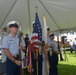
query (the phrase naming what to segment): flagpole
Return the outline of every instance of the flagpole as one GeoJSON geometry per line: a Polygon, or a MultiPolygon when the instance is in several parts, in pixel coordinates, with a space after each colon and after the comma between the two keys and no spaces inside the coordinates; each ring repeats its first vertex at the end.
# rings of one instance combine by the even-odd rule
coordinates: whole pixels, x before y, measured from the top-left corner
{"type": "MultiPolygon", "coordinates": [[[[47,29],[46,18],[47,17],[43,16],[44,24],[44,31],[45,35],[44,33],[44,39],[46,45],[47,43],[47,29]]],[[[47,62],[45,58],[44,59],[44,63],[46,75],[48,75],[48,70],[49,72],[48,65],[48,60],[47,62]]],[[[45,49],[45,53],[47,56],[47,49],[45,49]]],[[[45,55],[43,56],[45,57],[45,55]]]]}
{"type": "MultiPolygon", "coordinates": [[[[38,75],[38,57],[37,59],[36,65],[37,69],[36,68],[37,71],[37,75],[38,75]]],[[[35,6],[36,12],[35,10],[36,14],[38,12],[38,8],[39,7],[35,6]]],[[[38,50],[36,50],[37,58],[38,56],[38,50]]],[[[35,33],[35,35],[36,35],[36,34],[35,33]]]]}
{"type": "MultiPolygon", "coordinates": [[[[38,55],[39,46],[38,45],[39,45],[39,41],[41,42],[42,41],[42,28],[41,28],[41,24],[38,16],[38,13],[37,13],[38,11],[37,8],[39,8],[36,6],[35,8],[36,8],[36,11],[35,11],[35,23],[33,24],[33,35],[35,33],[35,36],[34,37],[32,37],[33,40],[32,41],[33,42],[34,49],[36,51],[36,56],[35,59],[37,59],[37,61],[36,61],[36,69],[35,70],[37,71],[35,73],[36,73],[36,75],[40,74],[42,71],[40,67],[41,67],[41,64],[40,65],[38,64],[38,57],[39,55],[38,55]],[[40,70],[40,72],[38,72],[38,70],[40,70]],[[37,35],[36,34],[37,34],[37,35]],[[39,65],[39,66],[38,66],[39,65]]],[[[43,63],[40,61],[40,63],[43,63]]]]}
{"type": "MultiPolygon", "coordinates": [[[[22,42],[22,38],[21,40],[23,34],[21,33],[23,32],[19,32],[19,47],[21,42],[22,42]]],[[[22,64],[20,68],[20,75],[24,75],[23,66],[23,60],[22,63],[22,64]]],[[[22,60],[22,54],[21,50],[19,48],[19,59],[22,60]]]]}

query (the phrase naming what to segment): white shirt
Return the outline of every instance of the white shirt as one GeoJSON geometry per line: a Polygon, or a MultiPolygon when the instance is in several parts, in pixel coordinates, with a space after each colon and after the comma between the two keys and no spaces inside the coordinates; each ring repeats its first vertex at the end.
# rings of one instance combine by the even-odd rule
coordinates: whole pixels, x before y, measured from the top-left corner
{"type": "MultiPolygon", "coordinates": [[[[16,35],[15,39],[11,34],[7,34],[9,35],[5,36],[2,42],[2,48],[7,48],[12,55],[16,55],[19,54],[19,37],[16,35]]],[[[22,45],[25,46],[25,44],[23,40],[22,41],[22,45]]]]}

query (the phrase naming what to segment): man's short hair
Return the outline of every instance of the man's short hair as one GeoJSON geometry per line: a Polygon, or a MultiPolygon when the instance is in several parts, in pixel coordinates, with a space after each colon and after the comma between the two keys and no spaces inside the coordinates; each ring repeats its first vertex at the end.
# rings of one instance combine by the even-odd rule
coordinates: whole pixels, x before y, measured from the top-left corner
{"type": "Polygon", "coordinates": [[[47,31],[50,31],[50,28],[48,26],[47,31]]]}

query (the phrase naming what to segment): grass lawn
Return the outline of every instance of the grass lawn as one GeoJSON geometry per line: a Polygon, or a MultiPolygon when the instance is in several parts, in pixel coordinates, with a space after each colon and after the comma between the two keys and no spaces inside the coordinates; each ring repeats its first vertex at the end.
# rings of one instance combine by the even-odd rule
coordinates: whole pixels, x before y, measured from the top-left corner
{"type": "MultiPolygon", "coordinates": [[[[66,51],[66,57],[65,55],[64,53],[63,55],[64,61],[59,61],[58,66],[58,72],[59,74],[57,75],[76,75],[76,55],[73,51],[73,53],[70,53],[70,51],[66,51]],[[66,58],[66,62],[65,59],[65,57],[66,58]]],[[[25,69],[25,75],[29,75],[29,74],[25,69]]],[[[1,55],[0,58],[1,60],[1,55]]]]}
{"type": "Polygon", "coordinates": [[[58,71],[59,75],[76,75],[76,55],[73,51],[73,53],[70,53],[70,51],[66,51],[66,57],[64,53],[63,55],[64,59],[64,61],[59,61],[58,67],[58,71]],[[66,62],[65,60],[66,58],[66,62]]]}

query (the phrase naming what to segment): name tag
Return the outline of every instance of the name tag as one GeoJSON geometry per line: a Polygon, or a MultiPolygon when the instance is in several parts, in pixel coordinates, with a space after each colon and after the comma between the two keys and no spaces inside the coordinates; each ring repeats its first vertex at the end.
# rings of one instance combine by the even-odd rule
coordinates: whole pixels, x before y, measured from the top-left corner
{"type": "Polygon", "coordinates": [[[10,45],[11,43],[15,43],[14,42],[13,40],[9,40],[10,45]]]}
{"type": "Polygon", "coordinates": [[[11,38],[9,41],[13,41],[11,38]]]}

